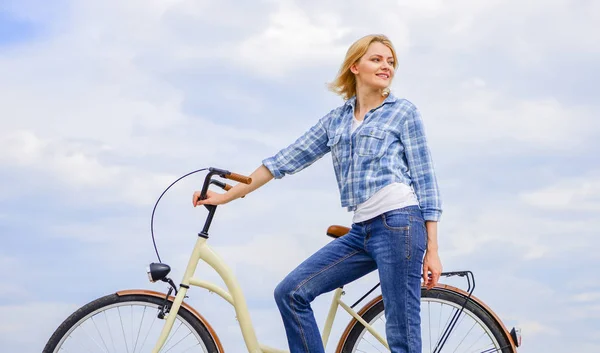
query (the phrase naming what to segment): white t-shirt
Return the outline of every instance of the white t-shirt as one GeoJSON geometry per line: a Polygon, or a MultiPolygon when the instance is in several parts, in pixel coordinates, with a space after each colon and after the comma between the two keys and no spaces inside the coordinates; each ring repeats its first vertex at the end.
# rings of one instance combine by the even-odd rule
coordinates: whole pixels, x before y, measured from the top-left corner
{"type": "MultiPolygon", "coordinates": [[[[354,223],[365,221],[380,215],[391,210],[419,204],[415,193],[412,187],[403,183],[397,182],[387,185],[378,191],[366,201],[358,205],[356,210],[354,211],[353,222],[354,223]]],[[[360,121],[353,117],[351,132],[352,133],[361,125],[363,121],[360,121]]]]}

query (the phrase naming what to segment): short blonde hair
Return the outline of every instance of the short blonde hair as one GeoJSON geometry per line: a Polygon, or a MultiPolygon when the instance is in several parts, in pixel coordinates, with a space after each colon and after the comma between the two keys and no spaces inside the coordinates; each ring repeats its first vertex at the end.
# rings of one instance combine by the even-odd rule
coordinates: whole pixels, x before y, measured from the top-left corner
{"type": "Polygon", "coordinates": [[[356,95],[356,78],[350,69],[352,65],[358,62],[363,55],[367,52],[368,48],[372,43],[377,42],[384,44],[391,50],[394,61],[394,70],[397,66],[397,58],[395,50],[391,42],[387,36],[380,34],[373,34],[361,38],[352,44],[347,51],[345,59],[341,67],[335,80],[328,85],[330,90],[342,96],[345,101],[356,95]]]}

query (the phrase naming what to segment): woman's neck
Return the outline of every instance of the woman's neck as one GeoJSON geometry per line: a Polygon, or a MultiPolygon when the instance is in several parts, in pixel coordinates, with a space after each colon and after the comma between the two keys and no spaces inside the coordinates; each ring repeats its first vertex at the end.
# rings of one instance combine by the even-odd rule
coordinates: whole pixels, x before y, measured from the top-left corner
{"type": "Polygon", "coordinates": [[[363,120],[367,112],[381,105],[385,99],[380,90],[375,90],[363,88],[363,89],[357,87],[355,112],[355,116],[357,120],[363,120]]]}

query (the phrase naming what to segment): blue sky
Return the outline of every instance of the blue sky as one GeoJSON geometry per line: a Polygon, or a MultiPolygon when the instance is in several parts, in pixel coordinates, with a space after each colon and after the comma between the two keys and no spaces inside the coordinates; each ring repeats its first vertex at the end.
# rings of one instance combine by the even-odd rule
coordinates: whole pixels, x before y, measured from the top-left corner
{"type": "Polygon", "coordinates": [[[9,46],[11,45],[29,41],[33,39],[38,31],[34,24],[12,16],[8,13],[0,11],[0,46],[9,46]]]}
{"type": "MultiPolygon", "coordinates": [[[[149,232],[149,220],[155,198],[178,176],[202,167],[217,166],[250,175],[263,158],[275,154],[342,101],[324,88],[334,77],[348,45],[367,33],[386,33],[396,45],[400,64],[393,86],[395,94],[411,100],[422,112],[444,200],[444,214],[440,227],[440,250],[445,270],[471,269],[477,277],[476,295],[488,303],[507,324],[522,326],[525,341],[520,353],[595,352],[600,344],[600,280],[595,271],[600,265],[598,231],[600,226],[599,107],[595,86],[600,74],[599,4],[589,1],[456,1],[451,4],[440,1],[263,1],[250,4],[239,1],[61,1],[56,2],[6,1],[0,7],[0,265],[6,276],[0,287],[0,341],[7,351],[39,352],[51,333],[72,310],[93,299],[120,289],[137,288],[164,289],[146,282],[145,265],[155,260],[149,232]]],[[[323,234],[329,224],[349,224],[352,216],[341,207],[329,155],[301,173],[272,182],[246,198],[220,207],[211,230],[211,244],[235,270],[249,301],[259,338],[267,344],[284,347],[284,333],[271,293],[277,283],[304,258],[329,241],[323,234]]],[[[183,180],[161,201],[156,218],[156,236],[163,260],[174,267],[174,279],[178,278],[206,213],[189,205],[192,192],[200,187],[200,175],[183,180]]],[[[214,296],[196,288],[189,301],[212,322],[228,351],[244,351],[232,308],[214,296]]],[[[362,288],[378,280],[368,276],[348,286],[349,300],[360,296],[362,288]]],[[[330,296],[316,299],[317,321],[322,322],[330,296]]],[[[205,266],[199,266],[198,277],[218,280],[205,266]]],[[[334,331],[342,330],[348,320],[342,315],[334,331]]]]}

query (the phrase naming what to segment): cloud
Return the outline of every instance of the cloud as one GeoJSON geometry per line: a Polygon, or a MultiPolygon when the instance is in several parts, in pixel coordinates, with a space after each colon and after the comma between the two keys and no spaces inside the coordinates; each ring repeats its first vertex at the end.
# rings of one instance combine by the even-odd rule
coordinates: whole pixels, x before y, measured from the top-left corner
{"type": "Polygon", "coordinates": [[[339,17],[334,13],[322,13],[312,16],[294,2],[279,2],[277,7],[269,16],[269,25],[262,33],[244,40],[239,47],[239,64],[251,67],[254,72],[280,78],[285,77],[291,69],[308,67],[326,62],[333,62],[343,56],[346,49],[346,44],[338,42],[350,30],[341,25],[339,17]]]}
{"type": "Polygon", "coordinates": [[[557,329],[548,326],[536,321],[526,321],[519,323],[522,332],[526,332],[528,337],[532,337],[538,335],[554,335],[552,336],[560,335],[560,331],[557,329]]]}
{"type": "Polygon", "coordinates": [[[590,175],[590,177],[578,177],[565,179],[561,180],[555,185],[524,193],[520,195],[521,200],[530,205],[542,209],[552,211],[569,211],[596,212],[600,211],[600,179],[590,175]]]}
{"type": "Polygon", "coordinates": [[[596,302],[600,301],[600,292],[586,292],[584,293],[580,293],[576,295],[575,295],[571,298],[576,302],[596,302]]]}
{"type": "Polygon", "coordinates": [[[45,301],[41,302],[30,302],[14,305],[0,305],[0,315],[6,318],[11,318],[0,323],[0,339],[7,351],[20,351],[29,352],[40,351],[63,318],[76,309],[76,305],[59,302],[54,302],[45,301]],[[34,330],[32,323],[36,323],[34,330]]]}

